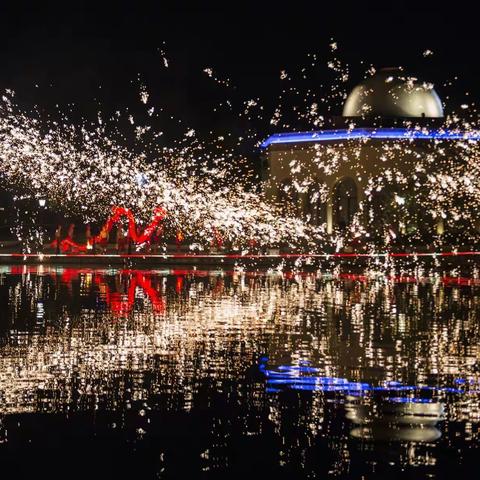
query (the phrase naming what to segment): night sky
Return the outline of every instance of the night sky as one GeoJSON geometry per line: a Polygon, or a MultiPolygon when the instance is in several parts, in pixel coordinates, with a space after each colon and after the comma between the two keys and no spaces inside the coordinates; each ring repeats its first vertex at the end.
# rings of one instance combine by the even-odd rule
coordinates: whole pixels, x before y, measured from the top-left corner
{"type": "MultiPolygon", "coordinates": [[[[296,71],[306,62],[306,53],[317,53],[321,61],[329,59],[329,44],[332,38],[338,42],[340,56],[352,65],[351,87],[359,81],[370,63],[378,67],[402,65],[412,74],[435,83],[438,93],[444,98],[441,83],[458,75],[460,79],[451,92],[453,104],[465,101],[464,91],[469,91],[472,99],[478,100],[480,74],[477,57],[478,33],[477,19],[463,10],[440,7],[410,8],[411,2],[394,2],[391,7],[349,7],[347,2],[336,8],[324,6],[325,2],[264,2],[262,7],[247,7],[241,2],[225,2],[223,6],[190,8],[175,2],[105,2],[69,2],[70,6],[49,3],[34,7],[25,3],[1,3],[0,46],[0,87],[15,89],[17,101],[26,108],[36,105],[46,112],[53,111],[56,104],[66,111],[74,103],[70,118],[94,118],[99,109],[107,115],[118,109],[135,109],[138,103],[138,77],[147,88],[151,104],[165,108],[164,128],[168,130],[168,115],[172,114],[186,125],[197,129],[216,128],[224,121],[210,112],[213,104],[227,98],[260,98],[267,108],[273,108],[280,87],[279,70],[296,71]],[[201,71],[211,66],[217,74],[230,80],[237,87],[233,92],[216,84],[201,71]],[[160,50],[165,51],[171,67],[165,69],[160,50]],[[435,53],[426,60],[422,54],[427,48],[435,53]]],[[[304,86],[320,91],[321,79],[313,75],[304,86]]],[[[236,128],[227,122],[223,128],[236,128]]]]}

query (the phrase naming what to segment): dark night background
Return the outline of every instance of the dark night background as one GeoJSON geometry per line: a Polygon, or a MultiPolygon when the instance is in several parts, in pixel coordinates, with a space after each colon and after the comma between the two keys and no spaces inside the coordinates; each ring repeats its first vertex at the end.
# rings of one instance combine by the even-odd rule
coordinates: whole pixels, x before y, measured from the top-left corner
{"type": "MultiPolygon", "coordinates": [[[[212,114],[212,104],[227,98],[260,98],[267,108],[273,108],[280,87],[279,70],[294,71],[306,62],[306,53],[318,53],[322,65],[330,58],[328,46],[332,37],[338,42],[340,56],[352,65],[349,85],[359,82],[370,63],[377,67],[402,65],[410,73],[435,83],[439,95],[445,100],[446,94],[441,85],[447,79],[459,78],[449,95],[453,104],[466,102],[465,91],[470,91],[470,99],[477,100],[479,93],[479,72],[476,59],[478,26],[476,16],[459,5],[454,9],[437,6],[412,7],[412,2],[398,1],[383,7],[343,3],[336,7],[326,7],[324,2],[260,2],[255,6],[239,2],[225,2],[220,6],[189,7],[181,2],[76,2],[63,3],[1,2],[0,47],[0,88],[13,88],[18,102],[27,108],[37,104],[44,111],[53,111],[58,103],[60,110],[69,110],[68,104],[75,104],[69,116],[74,121],[82,117],[93,120],[99,108],[107,116],[116,110],[134,109],[139,102],[138,75],[148,89],[151,105],[166,108],[159,126],[168,132],[161,140],[166,142],[176,134],[176,124],[169,119],[170,114],[185,121],[178,133],[189,127],[200,129],[242,129],[212,114]],[[233,92],[217,85],[201,71],[211,66],[219,76],[230,78],[237,89],[233,92]],[[170,63],[170,69],[164,69],[160,48],[165,51],[170,63]],[[430,48],[435,54],[427,59],[421,53],[430,48]]],[[[304,85],[321,94],[321,79],[313,75],[304,85]]],[[[260,136],[269,133],[268,120],[260,136]]]]}

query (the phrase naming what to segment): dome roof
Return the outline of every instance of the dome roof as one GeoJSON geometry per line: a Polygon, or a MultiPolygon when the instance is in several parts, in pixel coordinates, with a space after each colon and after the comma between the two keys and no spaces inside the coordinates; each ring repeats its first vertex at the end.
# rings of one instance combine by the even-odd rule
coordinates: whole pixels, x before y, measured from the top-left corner
{"type": "Polygon", "coordinates": [[[355,87],[348,96],[344,105],[343,112],[343,117],[363,117],[432,118],[438,118],[444,116],[441,100],[431,84],[419,83],[416,78],[405,76],[400,68],[387,68],[381,70],[355,87]]]}

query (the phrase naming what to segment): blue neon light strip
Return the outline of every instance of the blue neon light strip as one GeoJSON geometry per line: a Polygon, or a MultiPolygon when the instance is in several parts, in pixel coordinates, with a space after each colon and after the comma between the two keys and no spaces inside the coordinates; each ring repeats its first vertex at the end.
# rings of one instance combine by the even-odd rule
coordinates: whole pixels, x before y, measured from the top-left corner
{"type": "Polygon", "coordinates": [[[363,139],[383,139],[387,140],[394,139],[413,140],[417,139],[428,140],[467,140],[476,141],[480,140],[480,133],[473,133],[444,130],[436,130],[428,131],[407,129],[407,128],[358,128],[350,130],[345,129],[337,130],[328,130],[312,132],[286,133],[275,134],[266,139],[261,145],[261,149],[276,144],[305,143],[313,142],[333,141],[363,139]]]}

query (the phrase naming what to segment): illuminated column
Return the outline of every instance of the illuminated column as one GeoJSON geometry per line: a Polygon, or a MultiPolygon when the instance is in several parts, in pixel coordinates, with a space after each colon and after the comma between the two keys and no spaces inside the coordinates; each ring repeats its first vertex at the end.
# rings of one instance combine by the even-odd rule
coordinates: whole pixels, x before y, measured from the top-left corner
{"type": "Polygon", "coordinates": [[[443,218],[440,218],[438,222],[436,224],[436,231],[437,235],[443,235],[444,233],[444,222],[443,218]]]}
{"type": "Polygon", "coordinates": [[[326,214],[327,218],[327,234],[331,234],[333,230],[333,207],[332,200],[330,199],[327,204],[326,214]]]}

